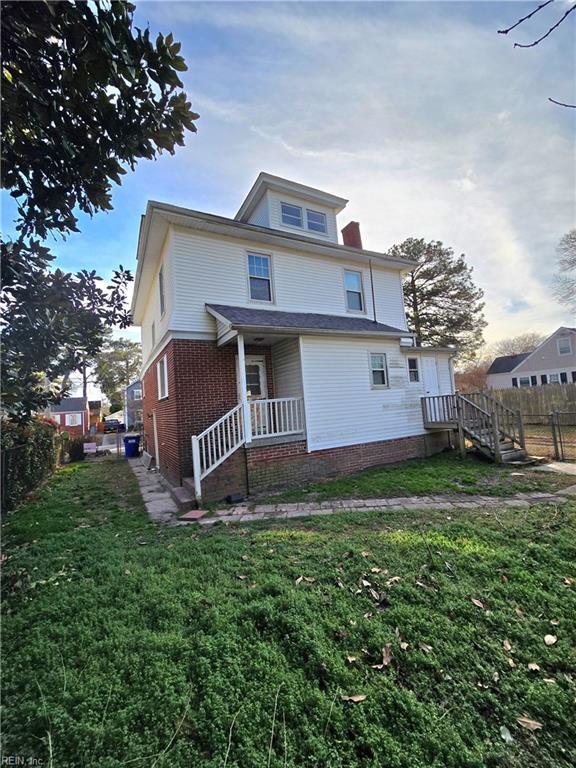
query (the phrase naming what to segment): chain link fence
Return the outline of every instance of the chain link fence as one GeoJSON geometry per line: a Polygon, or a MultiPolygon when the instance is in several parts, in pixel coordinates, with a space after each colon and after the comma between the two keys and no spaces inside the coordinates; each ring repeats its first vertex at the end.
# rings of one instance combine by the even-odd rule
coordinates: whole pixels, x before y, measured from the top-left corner
{"type": "Polygon", "coordinates": [[[555,411],[550,414],[549,422],[554,446],[554,456],[558,461],[576,462],[576,411],[555,411]]]}

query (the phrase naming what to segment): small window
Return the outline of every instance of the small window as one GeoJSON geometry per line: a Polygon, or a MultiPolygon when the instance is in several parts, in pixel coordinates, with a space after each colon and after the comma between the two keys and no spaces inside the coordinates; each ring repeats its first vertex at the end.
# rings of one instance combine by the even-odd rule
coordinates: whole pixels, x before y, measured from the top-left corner
{"type": "Polygon", "coordinates": [[[168,387],[167,364],[167,358],[165,354],[157,364],[158,401],[168,397],[168,387]]]}
{"type": "Polygon", "coordinates": [[[161,316],[165,313],[165,301],[164,286],[163,267],[161,267],[158,276],[159,299],[160,305],[160,312],[161,316]]]}
{"type": "Polygon", "coordinates": [[[408,358],[408,362],[409,380],[411,382],[419,382],[420,379],[419,376],[418,358],[408,358]]]}
{"type": "Polygon", "coordinates": [[[248,254],[248,263],[249,279],[250,297],[252,300],[259,301],[272,302],[272,297],[271,275],[270,264],[270,257],[266,255],[252,254],[248,254]]]}
{"type": "Polygon", "coordinates": [[[346,307],[349,311],[362,312],[364,311],[364,302],[362,284],[362,276],[361,272],[345,270],[346,307]]]}
{"type": "Polygon", "coordinates": [[[560,382],[560,378],[558,373],[551,373],[549,376],[549,383],[554,384],[559,384],[560,382]]]}
{"type": "Polygon", "coordinates": [[[371,383],[373,387],[388,387],[388,381],[386,361],[386,355],[382,353],[370,353],[371,379],[371,383]]]}
{"type": "Polygon", "coordinates": [[[281,209],[282,223],[289,226],[303,228],[303,215],[301,207],[285,203],[281,203],[281,209]]]}
{"type": "Polygon", "coordinates": [[[560,375],[560,382],[563,383],[568,383],[568,379],[567,374],[566,372],[561,372],[560,375]]]}
{"type": "Polygon", "coordinates": [[[309,210],[307,209],[306,213],[307,219],[307,228],[312,231],[327,234],[327,226],[326,215],[320,212],[309,210]]]}
{"type": "Polygon", "coordinates": [[[70,414],[66,414],[65,419],[65,426],[81,426],[81,415],[77,413],[72,413],[70,414]]]}
{"type": "Polygon", "coordinates": [[[519,380],[519,386],[522,387],[529,387],[530,385],[530,378],[528,377],[520,377],[519,380]]]}
{"type": "Polygon", "coordinates": [[[546,385],[548,382],[548,378],[546,374],[542,374],[541,377],[541,383],[542,385],[546,385]]]}
{"type": "Polygon", "coordinates": [[[576,371],[572,371],[571,374],[572,382],[576,383],[576,371]]]}
{"type": "Polygon", "coordinates": [[[530,377],[531,381],[531,386],[537,386],[537,376],[535,375],[533,375],[530,377]]]}
{"type": "Polygon", "coordinates": [[[558,347],[558,351],[560,355],[568,355],[572,354],[572,348],[571,341],[570,337],[562,337],[558,338],[557,343],[558,347]]]}
{"type": "Polygon", "coordinates": [[[151,339],[152,347],[154,347],[156,342],[155,323],[156,322],[152,322],[151,327],[151,339]]]}
{"type": "Polygon", "coordinates": [[[512,377],[512,386],[517,388],[518,386],[518,379],[516,377],[512,377]]]}
{"type": "Polygon", "coordinates": [[[142,398],[142,390],[140,389],[134,389],[132,394],[133,394],[132,400],[141,400],[142,398]]]}

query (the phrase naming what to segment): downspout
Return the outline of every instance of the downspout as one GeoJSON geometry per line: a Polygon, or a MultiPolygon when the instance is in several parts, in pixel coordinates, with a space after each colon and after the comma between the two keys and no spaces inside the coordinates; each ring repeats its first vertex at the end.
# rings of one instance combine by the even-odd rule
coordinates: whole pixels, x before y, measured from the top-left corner
{"type": "Polygon", "coordinates": [[[373,260],[369,259],[369,265],[370,277],[371,289],[373,308],[373,319],[374,323],[377,323],[375,299],[374,282],[373,278],[372,261],[373,260]]]}

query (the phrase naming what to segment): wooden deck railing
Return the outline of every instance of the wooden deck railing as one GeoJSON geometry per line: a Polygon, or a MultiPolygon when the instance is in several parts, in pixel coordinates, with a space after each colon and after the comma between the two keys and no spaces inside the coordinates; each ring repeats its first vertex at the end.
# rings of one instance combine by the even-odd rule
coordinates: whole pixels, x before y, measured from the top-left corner
{"type": "Polygon", "coordinates": [[[457,420],[456,395],[452,394],[443,395],[424,397],[421,399],[424,424],[456,424],[457,420]]]}

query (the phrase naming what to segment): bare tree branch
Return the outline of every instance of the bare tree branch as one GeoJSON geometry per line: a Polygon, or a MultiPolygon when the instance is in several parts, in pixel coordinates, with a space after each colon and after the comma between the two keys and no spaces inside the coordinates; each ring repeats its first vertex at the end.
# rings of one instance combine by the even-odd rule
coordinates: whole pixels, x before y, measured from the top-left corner
{"type": "Polygon", "coordinates": [[[548,100],[553,103],[560,106],[570,108],[576,108],[576,104],[570,104],[561,102],[549,97],[548,100]]]}
{"type": "Polygon", "coordinates": [[[533,16],[543,8],[553,2],[555,0],[548,0],[540,5],[534,10],[526,16],[520,19],[514,24],[508,28],[502,30],[498,30],[498,34],[507,34],[522,23],[527,20],[533,16]]]}
{"type": "Polygon", "coordinates": [[[574,3],[552,27],[542,36],[531,43],[527,44],[514,43],[514,47],[527,48],[535,47],[537,45],[550,35],[566,18],[569,14],[576,10],[576,3],[574,3]]]}

